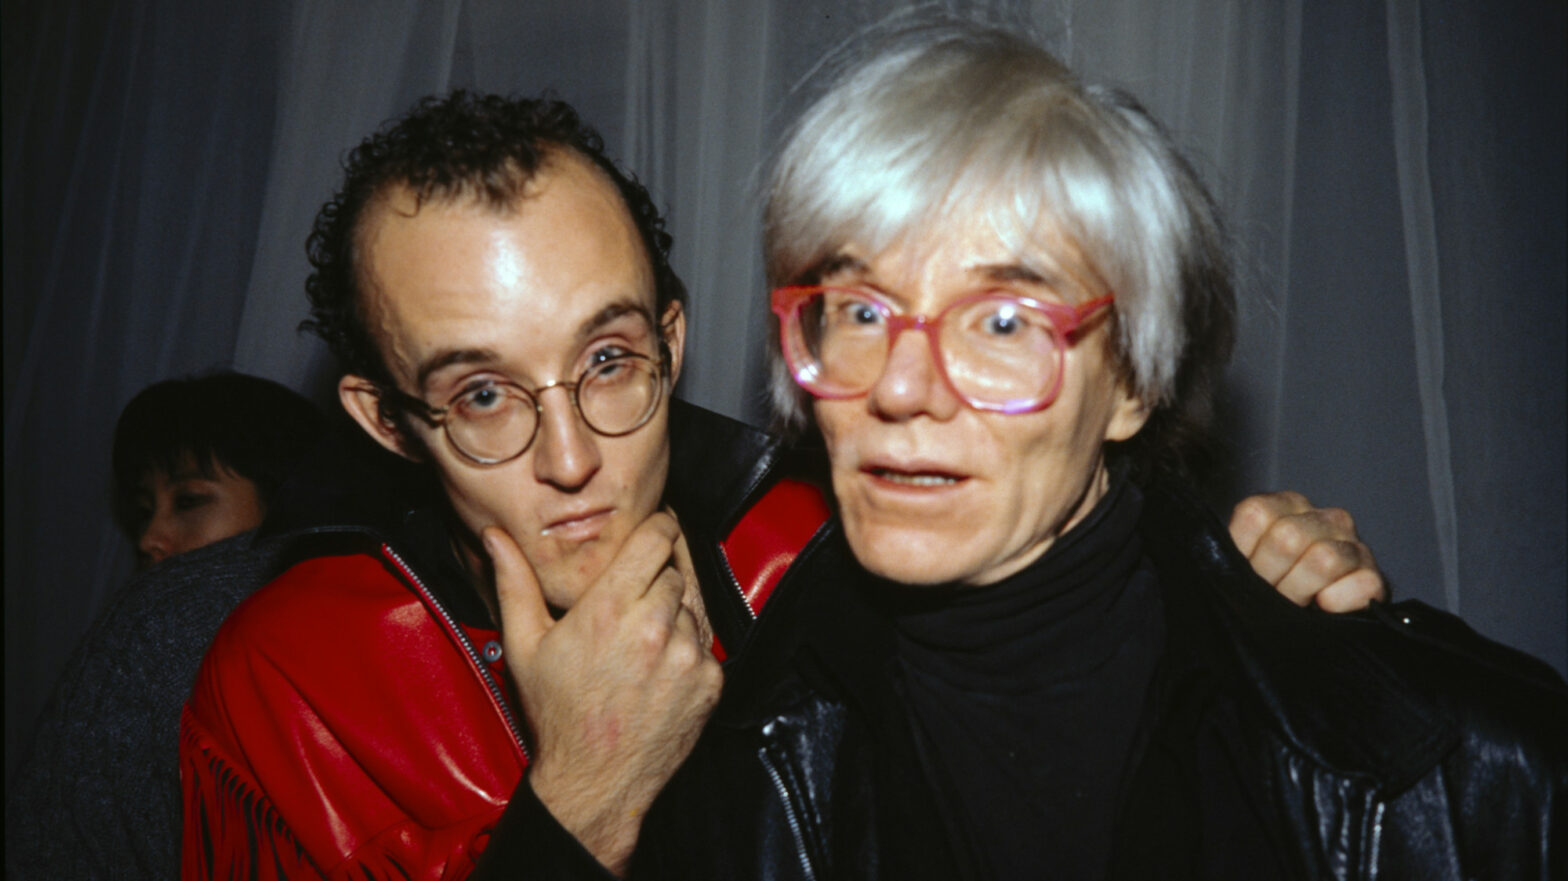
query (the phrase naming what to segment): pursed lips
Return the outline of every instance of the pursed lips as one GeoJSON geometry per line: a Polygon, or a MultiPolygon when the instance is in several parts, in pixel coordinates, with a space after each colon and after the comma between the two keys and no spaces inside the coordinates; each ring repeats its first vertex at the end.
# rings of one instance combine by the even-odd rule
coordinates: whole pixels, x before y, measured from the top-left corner
{"type": "Polygon", "coordinates": [[[614,512],[615,508],[599,508],[578,512],[572,512],[551,521],[541,530],[541,536],[572,541],[583,541],[596,538],[607,524],[614,512]]]}

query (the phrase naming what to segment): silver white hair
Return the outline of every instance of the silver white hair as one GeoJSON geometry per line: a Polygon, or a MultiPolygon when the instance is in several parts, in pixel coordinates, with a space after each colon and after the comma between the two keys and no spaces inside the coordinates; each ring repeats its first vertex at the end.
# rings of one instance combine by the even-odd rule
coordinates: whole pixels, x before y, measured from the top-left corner
{"type": "MultiPolygon", "coordinates": [[[[869,57],[847,67],[795,122],[773,164],[765,189],[765,261],[770,286],[805,282],[850,241],[872,256],[905,237],[940,235],[953,218],[984,216],[1025,265],[1042,262],[1065,238],[1116,295],[1113,353],[1130,391],[1154,409],[1174,403],[1194,331],[1218,330],[1220,361],[1228,355],[1233,298],[1225,238],[1211,199],[1161,127],[1125,92],[1084,85],[1050,53],[1007,31],[951,21],[911,28],[885,38],[869,57]]],[[[782,427],[798,428],[808,423],[809,403],[785,370],[774,340],[772,398],[782,427]]]]}

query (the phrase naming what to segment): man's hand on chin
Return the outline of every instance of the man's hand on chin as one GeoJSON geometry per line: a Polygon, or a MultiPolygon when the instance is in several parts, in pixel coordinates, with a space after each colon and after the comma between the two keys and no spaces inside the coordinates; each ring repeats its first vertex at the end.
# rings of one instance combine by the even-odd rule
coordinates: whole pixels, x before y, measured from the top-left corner
{"type": "Polygon", "coordinates": [[[723,674],[710,649],[711,632],[690,608],[689,585],[695,584],[690,558],[675,519],[658,512],[634,530],[603,574],[558,621],[551,618],[533,571],[511,537],[497,527],[485,528],[482,539],[494,565],[506,660],[533,734],[533,760],[528,773],[530,786],[552,815],[609,870],[623,874],[648,807],[690,752],[719,697],[723,674]]]}

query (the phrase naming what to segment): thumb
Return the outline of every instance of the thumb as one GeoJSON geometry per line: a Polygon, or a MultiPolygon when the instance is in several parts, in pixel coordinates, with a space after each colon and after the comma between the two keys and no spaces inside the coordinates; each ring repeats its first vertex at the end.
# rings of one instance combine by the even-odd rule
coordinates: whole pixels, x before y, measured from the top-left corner
{"type": "Polygon", "coordinates": [[[534,571],[513,539],[501,527],[489,526],[482,529],[481,538],[494,570],[502,633],[509,657],[519,652],[524,657],[533,656],[539,642],[554,623],[547,607],[534,571]]]}

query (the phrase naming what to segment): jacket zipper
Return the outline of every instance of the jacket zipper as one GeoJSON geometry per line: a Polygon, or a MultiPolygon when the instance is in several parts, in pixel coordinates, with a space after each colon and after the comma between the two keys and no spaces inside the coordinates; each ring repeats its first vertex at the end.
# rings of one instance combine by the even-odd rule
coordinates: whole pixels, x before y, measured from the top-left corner
{"type": "Polygon", "coordinates": [[[816,875],[806,848],[801,824],[789,798],[789,794],[781,775],[771,757],[768,750],[765,746],[759,753],[759,757],[776,790],[794,841],[796,845],[798,858],[807,879],[815,879],[816,875]]]}
{"type": "Polygon", "coordinates": [[[527,763],[531,763],[531,755],[522,734],[521,729],[505,698],[503,690],[466,633],[401,556],[388,544],[382,543],[382,550],[397,566],[402,573],[413,585],[428,608],[433,609],[449,632],[454,635],[480,675],[503,719],[527,763]]]}
{"type": "Polygon", "coordinates": [[[758,614],[753,608],[730,564],[727,554],[721,544],[716,551],[725,577],[731,589],[738,596],[742,608],[753,622],[757,620],[758,614]]]}

